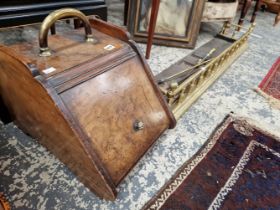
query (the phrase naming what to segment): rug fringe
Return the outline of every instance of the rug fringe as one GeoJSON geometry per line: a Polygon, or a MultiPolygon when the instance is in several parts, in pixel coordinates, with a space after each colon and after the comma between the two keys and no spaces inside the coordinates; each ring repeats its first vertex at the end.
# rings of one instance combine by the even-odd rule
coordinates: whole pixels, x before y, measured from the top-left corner
{"type": "Polygon", "coordinates": [[[230,113],[229,116],[231,116],[233,121],[236,120],[241,120],[246,121],[255,129],[260,131],[268,136],[272,137],[276,140],[280,142],[280,136],[279,127],[274,126],[266,123],[265,122],[261,122],[246,116],[234,113],[230,113]]]}
{"type": "Polygon", "coordinates": [[[256,92],[262,96],[266,99],[267,99],[268,102],[273,108],[280,109],[280,100],[277,99],[269,95],[263,91],[258,87],[254,89],[255,91],[256,92]]]}

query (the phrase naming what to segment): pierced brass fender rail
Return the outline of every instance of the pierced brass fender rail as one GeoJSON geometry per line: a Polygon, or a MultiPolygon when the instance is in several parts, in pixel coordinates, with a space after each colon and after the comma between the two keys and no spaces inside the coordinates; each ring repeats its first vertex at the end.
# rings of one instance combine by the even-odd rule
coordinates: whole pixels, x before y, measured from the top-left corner
{"type": "MultiPolygon", "coordinates": [[[[176,119],[179,119],[198,98],[213,84],[215,80],[219,78],[230,65],[247,49],[248,45],[247,41],[255,26],[253,23],[240,38],[233,42],[233,44],[225,50],[219,55],[210,61],[197,72],[192,75],[176,87],[172,87],[172,85],[167,89],[163,87],[159,86],[174,114],[176,119]]],[[[232,24],[225,24],[220,33],[223,37],[234,38],[235,34],[238,28],[245,28],[238,25],[232,24]],[[232,27],[234,29],[231,35],[225,33],[232,27]]]]}

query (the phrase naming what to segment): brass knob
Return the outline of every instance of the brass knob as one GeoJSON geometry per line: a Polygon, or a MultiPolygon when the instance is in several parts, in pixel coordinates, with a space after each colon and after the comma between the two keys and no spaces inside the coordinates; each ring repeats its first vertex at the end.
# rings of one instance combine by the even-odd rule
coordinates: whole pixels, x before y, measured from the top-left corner
{"type": "Polygon", "coordinates": [[[139,131],[144,129],[144,123],[141,121],[137,120],[135,121],[133,126],[135,131],[139,131]]]}
{"type": "Polygon", "coordinates": [[[173,91],[177,89],[179,85],[178,84],[175,80],[174,83],[173,81],[170,85],[171,90],[173,91]]]}

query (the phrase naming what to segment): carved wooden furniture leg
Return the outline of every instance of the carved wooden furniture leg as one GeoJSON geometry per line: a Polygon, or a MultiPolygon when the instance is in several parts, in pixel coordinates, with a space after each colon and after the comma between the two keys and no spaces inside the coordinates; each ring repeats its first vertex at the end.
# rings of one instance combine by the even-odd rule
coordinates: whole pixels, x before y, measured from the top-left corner
{"type": "Polygon", "coordinates": [[[254,23],[255,21],[256,16],[258,11],[260,7],[261,0],[256,0],[256,2],[255,6],[251,20],[251,23],[254,23]]]}
{"type": "Polygon", "coordinates": [[[152,5],[151,11],[151,15],[149,23],[148,35],[148,39],[146,51],[146,59],[149,59],[150,55],[150,53],[152,45],[153,38],[156,25],[157,17],[159,8],[160,0],[153,0],[152,5]]]}
{"type": "Polygon", "coordinates": [[[269,10],[269,11],[275,13],[276,13],[275,21],[274,22],[273,26],[276,26],[280,21],[280,0],[275,1],[273,0],[260,0],[261,2],[260,4],[267,6],[265,7],[270,9],[269,10]]]}
{"type": "Polygon", "coordinates": [[[279,7],[279,11],[276,17],[275,16],[275,21],[274,26],[276,26],[280,21],[280,5],[279,7]]]}
{"type": "Polygon", "coordinates": [[[238,25],[243,25],[244,19],[245,18],[252,3],[252,0],[245,0],[244,3],[244,4],[241,11],[241,15],[239,20],[238,25]]]}
{"type": "Polygon", "coordinates": [[[122,24],[127,25],[128,14],[129,2],[130,4],[129,0],[125,0],[124,9],[124,23],[122,24]]]}

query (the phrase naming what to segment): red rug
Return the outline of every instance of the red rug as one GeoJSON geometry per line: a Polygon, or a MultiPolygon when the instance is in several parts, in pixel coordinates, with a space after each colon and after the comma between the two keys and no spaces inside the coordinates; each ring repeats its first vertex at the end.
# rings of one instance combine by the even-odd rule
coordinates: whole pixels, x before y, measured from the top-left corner
{"type": "Polygon", "coordinates": [[[174,176],[160,191],[150,202],[145,205],[144,209],[179,210],[189,210],[193,209],[197,210],[214,209],[280,209],[280,138],[272,135],[256,126],[249,120],[243,118],[239,118],[229,115],[224,121],[216,130],[204,146],[192,159],[187,162],[178,170],[174,176]]]}
{"type": "Polygon", "coordinates": [[[267,98],[272,105],[278,108],[280,108],[280,57],[279,57],[270,70],[266,76],[263,80],[258,87],[258,92],[266,98],[267,98]]]}

